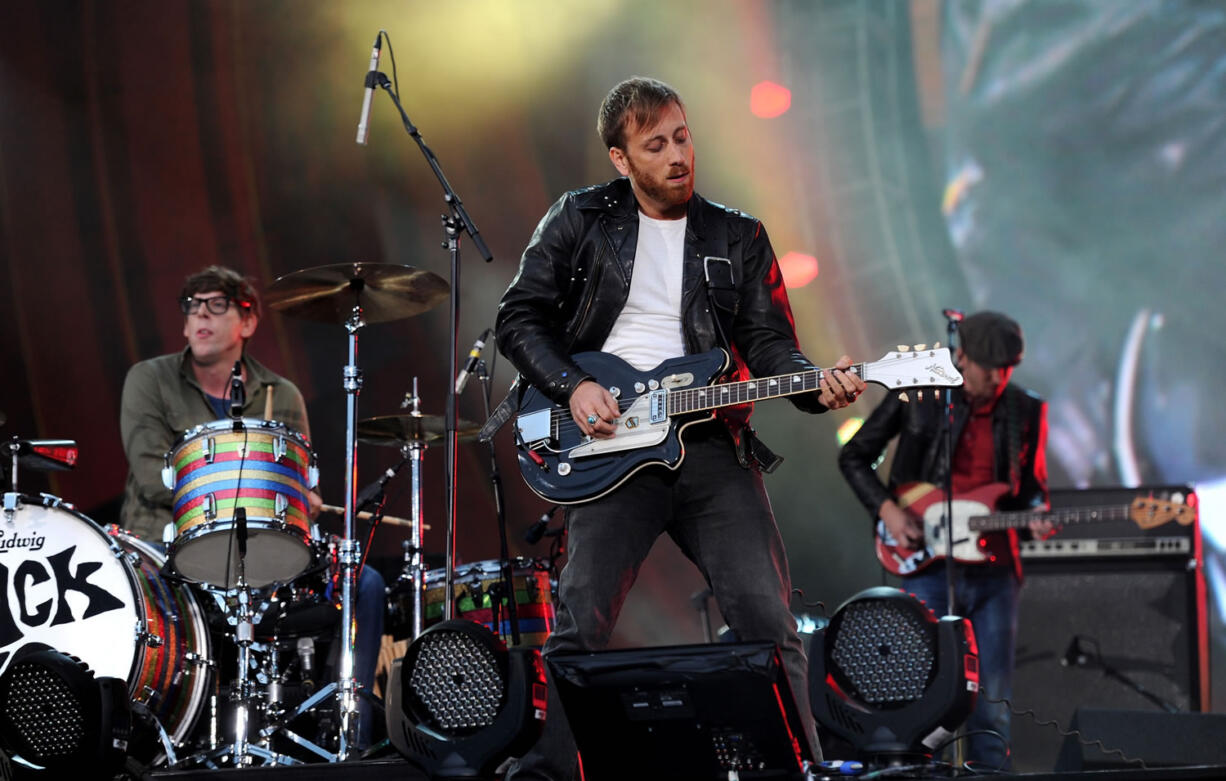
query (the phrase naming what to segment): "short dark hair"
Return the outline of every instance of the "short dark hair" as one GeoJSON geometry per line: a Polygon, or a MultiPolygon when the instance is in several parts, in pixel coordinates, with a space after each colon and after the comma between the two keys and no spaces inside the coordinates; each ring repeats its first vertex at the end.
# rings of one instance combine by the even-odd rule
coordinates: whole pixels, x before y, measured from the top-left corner
{"type": "Polygon", "coordinates": [[[597,131],[607,148],[624,148],[627,120],[632,119],[636,127],[645,125],[653,120],[668,104],[675,102],[684,114],[685,106],[676,90],[663,82],[652,78],[636,76],[623,81],[612,88],[603,101],[598,112],[597,131]]]}
{"type": "Polygon", "coordinates": [[[187,277],[184,282],[180,295],[181,301],[203,292],[220,291],[233,301],[241,305],[245,304],[248,312],[258,317],[260,313],[260,300],[250,279],[230,268],[217,265],[212,265],[187,277]]]}
{"type": "Polygon", "coordinates": [[[966,317],[959,326],[959,336],[963,353],[974,362],[986,368],[1001,368],[1014,366],[1020,363],[1024,350],[1024,341],[1020,325],[1013,319],[999,312],[981,311],[966,317]]]}

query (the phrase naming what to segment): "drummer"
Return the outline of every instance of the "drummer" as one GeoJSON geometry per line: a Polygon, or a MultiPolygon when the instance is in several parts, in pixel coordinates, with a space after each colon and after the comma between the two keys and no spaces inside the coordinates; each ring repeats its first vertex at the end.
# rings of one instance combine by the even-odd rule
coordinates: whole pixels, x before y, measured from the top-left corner
{"type": "MultiPolygon", "coordinates": [[[[211,266],[186,278],[178,300],[184,319],[184,335],[188,345],[181,351],[138,362],[127,372],[122,395],[120,421],[122,441],[130,467],[119,521],[125,529],[153,542],[162,541],[165,527],[172,523],[173,496],[160,477],[165,457],[179,436],[197,425],[230,417],[229,387],[234,363],[241,360],[242,378],[247,392],[242,417],[276,420],[310,440],[310,431],[303,395],[292,382],[272,372],[246,353],[246,346],[259,324],[260,302],[252,283],[233,269],[211,266]]],[[[362,569],[356,603],[355,677],[369,692],[374,680],[374,672],[383,631],[384,580],[372,566],[362,569]]],[[[371,718],[363,712],[358,748],[369,745],[371,718]]],[[[308,496],[311,520],[318,515],[322,503],[317,491],[311,490],[308,496]]]]}

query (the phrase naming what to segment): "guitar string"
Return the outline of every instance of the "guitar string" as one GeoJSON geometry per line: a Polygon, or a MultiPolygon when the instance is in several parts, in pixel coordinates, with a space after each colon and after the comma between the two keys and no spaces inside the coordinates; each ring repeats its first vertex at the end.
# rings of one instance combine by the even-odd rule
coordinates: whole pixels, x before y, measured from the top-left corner
{"type": "MultiPolygon", "coordinates": [[[[816,390],[824,373],[829,373],[833,368],[821,368],[742,381],[725,385],[718,384],[672,390],[668,394],[700,394],[709,389],[741,387],[742,390],[748,390],[749,386],[763,383],[783,385],[789,378],[800,377],[803,385],[806,379],[813,378],[815,382],[814,387],[762,397],[748,398],[730,402],[730,404],[749,403],[756,400],[767,400],[807,390],[816,390]]],[[[551,410],[551,427],[555,427],[559,436],[580,430],[567,408],[560,405],[551,410]]],[[[906,357],[885,358],[872,363],[875,369],[901,363],[911,363],[917,361],[916,356],[906,357]]],[[[624,412],[635,404],[648,393],[618,400],[619,413],[624,412]]],[[[713,405],[706,405],[679,411],[683,414],[689,412],[697,412],[728,405],[724,402],[713,405]]],[[[859,374],[863,378],[865,368],[868,364],[861,363],[852,365],[859,368],[859,374]]],[[[670,411],[665,414],[678,414],[678,412],[670,411]]]]}

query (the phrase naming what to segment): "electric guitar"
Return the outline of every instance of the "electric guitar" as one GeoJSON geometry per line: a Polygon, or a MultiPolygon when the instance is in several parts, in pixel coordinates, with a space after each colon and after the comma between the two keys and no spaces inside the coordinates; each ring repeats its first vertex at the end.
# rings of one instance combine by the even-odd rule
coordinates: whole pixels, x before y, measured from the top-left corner
{"type": "MultiPolygon", "coordinates": [[[[1195,507],[1151,498],[1139,497],[1127,504],[1068,508],[1048,511],[1043,510],[1000,512],[992,511],[999,499],[1009,491],[1009,485],[993,483],[954,497],[952,515],[953,559],[961,563],[978,564],[988,561],[988,554],[981,544],[981,533],[1028,526],[1031,521],[1048,521],[1060,526],[1130,519],[1141,529],[1155,528],[1173,520],[1187,526],[1196,519],[1195,507]]],[[[886,529],[883,521],[877,521],[876,552],[881,565],[895,575],[912,574],[943,558],[947,549],[943,519],[946,505],[944,491],[930,483],[912,483],[901,486],[897,504],[921,519],[924,530],[924,548],[912,549],[899,543],[886,529]]]]}
{"type": "MultiPolygon", "coordinates": [[[[544,499],[557,504],[571,504],[591,500],[614,490],[637,470],[656,463],[677,470],[685,456],[680,431],[694,423],[711,419],[718,408],[817,390],[826,370],[816,369],[738,382],[715,383],[731,365],[727,352],[718,348],[707,352],[670,359],[647,371],[639,371],[611,353],[587,352],[573,356],[574,362],[601,382],[617,400],[621,411],[613,437],[604,440],[584,436],[572,418],[568,407],[557,405],[531,386],[521,400],[515,426],[521,472],[529,487],[544,499]]],[[[962,377],[951,362],[948,347],[887,354],[879,361],[854,365],[846,371],[893,390],[935,386],[950,387],[962,385],[962,377]]]]}

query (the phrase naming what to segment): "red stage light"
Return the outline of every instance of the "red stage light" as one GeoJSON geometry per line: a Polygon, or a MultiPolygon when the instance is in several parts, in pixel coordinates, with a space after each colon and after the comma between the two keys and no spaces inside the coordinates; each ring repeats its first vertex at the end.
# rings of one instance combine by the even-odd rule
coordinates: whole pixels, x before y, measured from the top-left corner
{"type": "Polygon", "coordinates": [[[750,111],[756,116],[763,118],[772,118],[780,116],[790,108],[791,100],[791,91],[783,86],[770,81],[761,81],[751,89],[750,111]]]}
{"type": "Polygon", "coordinates": [[[785,254],[778,261],[784,278],[785,286],[789,289],[796,289],[806,285],[818,276],[819,270],[819,264],[816,257],[793,251],[785,254]]]}

